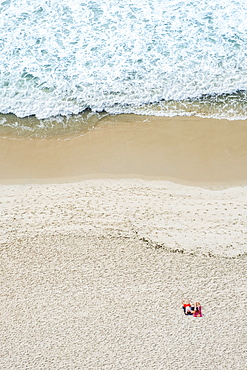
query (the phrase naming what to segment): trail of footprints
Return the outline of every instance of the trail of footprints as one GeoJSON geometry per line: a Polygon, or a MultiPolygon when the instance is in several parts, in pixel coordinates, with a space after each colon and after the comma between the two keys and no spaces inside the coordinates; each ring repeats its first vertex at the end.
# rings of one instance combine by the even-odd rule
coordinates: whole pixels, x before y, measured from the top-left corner
{"type": "Polygon", "coordinates": [[[233,256],[246,253],[245,247],[247,239],[246,233],[247,199],[247,188],[237,188],[215,191],[197,188],[192,188],[169,183],[155,182],[150,183],[139,180],[120,180],[116,181],[106,180],[93,180],[77,184],[21,186],[17,187],[2,187],[1,196],[1,225],[0,242],[7,242],[17,235],[30,231],[38,232],[45,229],[47,233],[64,232],[72,230],[99,235],[112,233],[113,236],[118,235],[120,231],[126,235],[133,235],[133,231],[139,237],[168,248],[178,248],[189,253],[199,252],[233,256]]]}

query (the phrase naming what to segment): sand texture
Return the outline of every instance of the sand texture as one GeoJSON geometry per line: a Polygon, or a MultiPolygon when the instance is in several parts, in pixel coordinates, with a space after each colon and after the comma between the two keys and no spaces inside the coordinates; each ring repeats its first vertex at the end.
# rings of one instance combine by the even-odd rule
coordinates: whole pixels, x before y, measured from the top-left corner
{"type": "Polygon", "coordinates": [[[216,190],[190,187],[159,181],[126,180],[92,180],[71,184],[1,185],[1,222],[0,240],[1,254],[1,274],[0,369],[189,369],[193,366],[202,369],[244,369],[246,365],[247,343],[246,292],[246,245],[247,187],[216,190]],[[187,317],[182,314],[181,301],[184,297],[202,302],[204,316],[200,318],[187,317]]]}
{"type": "Polygon", "coordinates": [[[136,236],[140,239],[145,239],[149,244],[169,250],[195,254],[235,257],[247,253],[247,187],[239,187],[220,190],[212,190],[196,187],[190,187],[172,183],[159,181],[129,180],[90,180],[79,183],[63,184],[17,185],[1,186],[1,204],[3,212],[1,234],[1,242],[11,242],[26,232],[31,235],[42,232],[50,233],[71,232],[87,233],[98,236],[116,236],[123,235],[129,238],[136,236]]]}

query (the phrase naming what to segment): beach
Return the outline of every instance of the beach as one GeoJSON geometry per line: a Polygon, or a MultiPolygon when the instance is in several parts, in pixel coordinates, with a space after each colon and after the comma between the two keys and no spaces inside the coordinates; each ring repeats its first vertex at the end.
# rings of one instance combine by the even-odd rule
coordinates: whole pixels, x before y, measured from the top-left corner
{"type": "Polygon", "coordinates": [[[245,368],[247,343],[246,294],[246,218],[247,214],[246,159],[246,122],[203,119],[192,117],[158,118],[123,116],[110,118],[85,135],[61,139],[1,139],[1,197],[1,231],[0,235],[1,255],[1,314],[0,369],[186,369],[197,366],[203,369],[241,369],[245,368]],[[181,307],[182,299],[202,302],[203,318],[186,317],[181,307]]]}
{"type": "Polygon", "coordinates": [[[77,1],[59,0],[38,2],[13,0],[1,2],[0,75],[0,362],[0,370],[102,370],[128,370],[147,369],[190,370],[198,367],[203,370],[242,370],[246,368],[247,348],[246,298],[247,294],[247,164],[247,4],[235,0],[219,3],[211,0],[167,1],[77,1]],[[203,314],[200,318],[184,314],[182,302],[189,300],[193,306],[200,302],[203,314]]]}

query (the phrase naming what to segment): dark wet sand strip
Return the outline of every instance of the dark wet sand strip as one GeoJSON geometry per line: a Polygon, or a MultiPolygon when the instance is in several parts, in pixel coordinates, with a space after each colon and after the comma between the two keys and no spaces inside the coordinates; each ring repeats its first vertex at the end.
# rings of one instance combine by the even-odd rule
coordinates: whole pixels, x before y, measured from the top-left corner
{"type": "Polygon", "coordinates": [[[0,138],[0,183],[66,182],[94,178],[139,178],[171,180],[177,182],[191,184],[241,185],[247,183],[247,122],[207,119],[195,117],[177,117],[171,118],[128,115],[121,115],[104,118],[98,127],[84,135],[65,140],[57,139],[20,139],[0,138]]]}

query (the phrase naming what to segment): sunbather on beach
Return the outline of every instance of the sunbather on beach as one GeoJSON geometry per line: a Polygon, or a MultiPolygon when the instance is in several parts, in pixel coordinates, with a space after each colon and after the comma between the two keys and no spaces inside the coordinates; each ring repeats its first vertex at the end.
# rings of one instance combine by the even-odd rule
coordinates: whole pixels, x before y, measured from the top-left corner
{"type": "Polygon", "coordinates": [[[196,317],[202,317],[202,308],[199,302],[196,302],[195,305],[193,312],[193,316],[196,317]]]}
{"type": "Polygon", "coordinates": [[[184,314],[187,315],[192,315],[194,310],[194,307],[192,307],[189,301],[190,300],[185,300],[187,301],[182,301],[182,307],[184,311],[184,314]]]}

